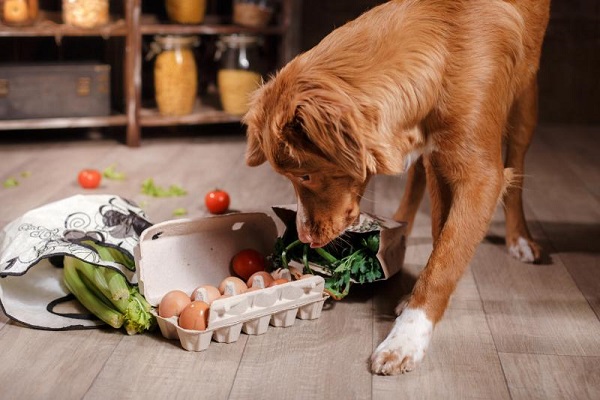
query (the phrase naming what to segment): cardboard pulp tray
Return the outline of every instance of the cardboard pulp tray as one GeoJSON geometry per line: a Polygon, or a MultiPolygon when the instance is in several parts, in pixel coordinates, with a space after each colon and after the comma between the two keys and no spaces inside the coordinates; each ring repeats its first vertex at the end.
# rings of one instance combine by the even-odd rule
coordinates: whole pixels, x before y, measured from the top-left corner
{"type": "MultiPolygon", "coordinates": [[[[171,290],[178,289],[190,294],[197,287],[204,284],[218,285],[225,277],[232,275],[229,264],[233,255],[245,248],[252,248],[264,254],[271,254],[277,235],[277,228],[272,217],[264,213],[237,213],[192,220],[183,219],[159,223],[145,230],[141,235],[135,254],[141,292],[153,306],[157,306],[164,295],[171,290]]],[[[270,325],[278,327],[288,327],[293,325],[297,317],[301,319],[316,319],[320,317],[324,301],[329,297],[324,292],[324,280],[320,275],[276,286],[216,300],[210,305],[208,326],[205,331],[186,330],[177,325],[177,317],[165,318],[157,316],[158,323],[164,338],[179,339],[184,350],[201,351],[207,349],[212,340],[228,343],[237,341],[241,332],[252,335],[264,334],[270,325]]]]}

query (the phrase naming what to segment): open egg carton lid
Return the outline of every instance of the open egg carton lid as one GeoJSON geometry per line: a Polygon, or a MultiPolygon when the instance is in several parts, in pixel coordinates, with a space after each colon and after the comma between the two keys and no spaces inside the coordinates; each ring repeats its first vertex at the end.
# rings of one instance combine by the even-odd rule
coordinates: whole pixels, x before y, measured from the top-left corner
{"type": "MultiPolygon", "coordinates": [[[[140,237],[139,243],[135,250],[140,290],[151,305],[157,306],[164,295],[172,290],[178,289],[190,294],[197,287],[204,284],[218,285],[224,278],[231,275],[230,262],[234,254],[246,248],[253,248],[264,255],[271,254],[277,235],[277,227],[272,217],[264,212],[236,213],[197,219],[181,219],[159,223],[145,230],[140,237]]],[[[207,349],[212,340],[228,343],[237,341],[241,332],[253,335],[264,334],[270,325],[278,327],[288,327],[294,324],[296,318],[305,319],[319,319],[324,301],[329,297],[324,292],[324,280],[320,275],[267,288],[215,300],[210,306],[207,330],[201,331],[186,330],[177,325],[177,317],[165,318],[156,316],[162,335],[169,339],[179,339],[184,350],[201,351],[207,349]]]]}

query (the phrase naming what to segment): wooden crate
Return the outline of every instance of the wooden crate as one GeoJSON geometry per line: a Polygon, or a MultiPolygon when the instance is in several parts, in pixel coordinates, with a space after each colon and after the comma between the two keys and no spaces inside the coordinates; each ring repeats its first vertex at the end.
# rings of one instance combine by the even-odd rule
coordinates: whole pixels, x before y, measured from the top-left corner
{"type": "Polygon", "coordinates": [[[110,65],[91,63],[54,63],[50,64],[10,64],[0,65],[0,120],[32,118],[72,117],[105,116],[110,114],[110,65]]]}

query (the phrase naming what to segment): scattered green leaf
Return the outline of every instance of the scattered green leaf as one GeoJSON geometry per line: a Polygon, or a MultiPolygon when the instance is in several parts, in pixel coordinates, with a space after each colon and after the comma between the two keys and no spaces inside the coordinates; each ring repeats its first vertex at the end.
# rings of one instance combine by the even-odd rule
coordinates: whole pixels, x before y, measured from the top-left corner
{"type": "Polygon", "coordinates": [[[179,207],[181,208],[175,208],[177,209],[173,210],[173,216],[184,216],[188,214],[188,213],[187,209],[183,208],[179,207]]]}
{"type": "Polygon", "coordinates": [[[181,187],[177,185],[170,185],[168,189],[155,184],[153,178],[148,178],[142,182],[141,193],[153,197],[178,197],[187,195],[187,191],[181,187]]]}
{"type": "Polygon", "coordinates": [[[126,177],[125,173],[116,170],[117,165],[116,164],[112,164],[103,170],[103,176],[108,179],[110,180],[114,180],[121,181],[126,179],[126,177]]]}
{"type": "Polygon", "coordinates": [[[7,179],[6,179],[3,184],[4,187],[6,188],[10,188],[17,187],[19,184],[18,180],[16,178],[12,177],[7,179]]]}

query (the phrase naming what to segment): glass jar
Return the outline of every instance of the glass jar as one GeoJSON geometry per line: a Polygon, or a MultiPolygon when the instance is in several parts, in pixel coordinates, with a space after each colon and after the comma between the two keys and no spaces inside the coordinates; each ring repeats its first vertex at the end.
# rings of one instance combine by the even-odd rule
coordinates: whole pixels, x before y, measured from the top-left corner
{"type": "Polygon", "coordinates": [[[156,55],[154,70],[155,99],[158,107],[159,113],[166,116],[179,116],[189,114],[193,111],[197,96],[197,84],[198,80],[196,63],[194,57],[193,48],[199,44],[198,36],[183,36],[167,35],[165,36],[155,36],[152,46],[152,53],[156,55]]]}
{"type": "Polygon", "coordinates": [[[244,115],[248,110],[249,95],[260,86],[262,79],[262,61],[259,52],[259,46],[260,38],[253,35],[233,34],[220,37],[216,57],[219,61],[219,68],[217,74],[217,83],[222,107],[225,112],[235,115],[244,115]]]}
{"type": "Polygon", "coordinates": [[[62,0],[62,8],[63,22],[68,25],[83,28],[93,28],[105,25],[109,22],[109,0],[62,0]]]}
{"type": "Polygon", "coordinates": [[[33,25],[38,15],[39,6],[38,5],[38,0],[0,0],[0,4],[2,5],[0,13],[2,23],[11,26],[22,26],[33,25]]]}
{"type": "Polygon", "coordinates": [[[233,7],[233,22],[239,25],[258,28],[267,26],[270,21],[273,14],[273,6],[271,0],[234,0],[233,7]]]}
{"type": "Polygon", "coordinates": [[[203,22],[206,11],[206,0],[166,0],[166,9],[169,20],[176,23],[187,24],[199,24],[203,22]]]}

